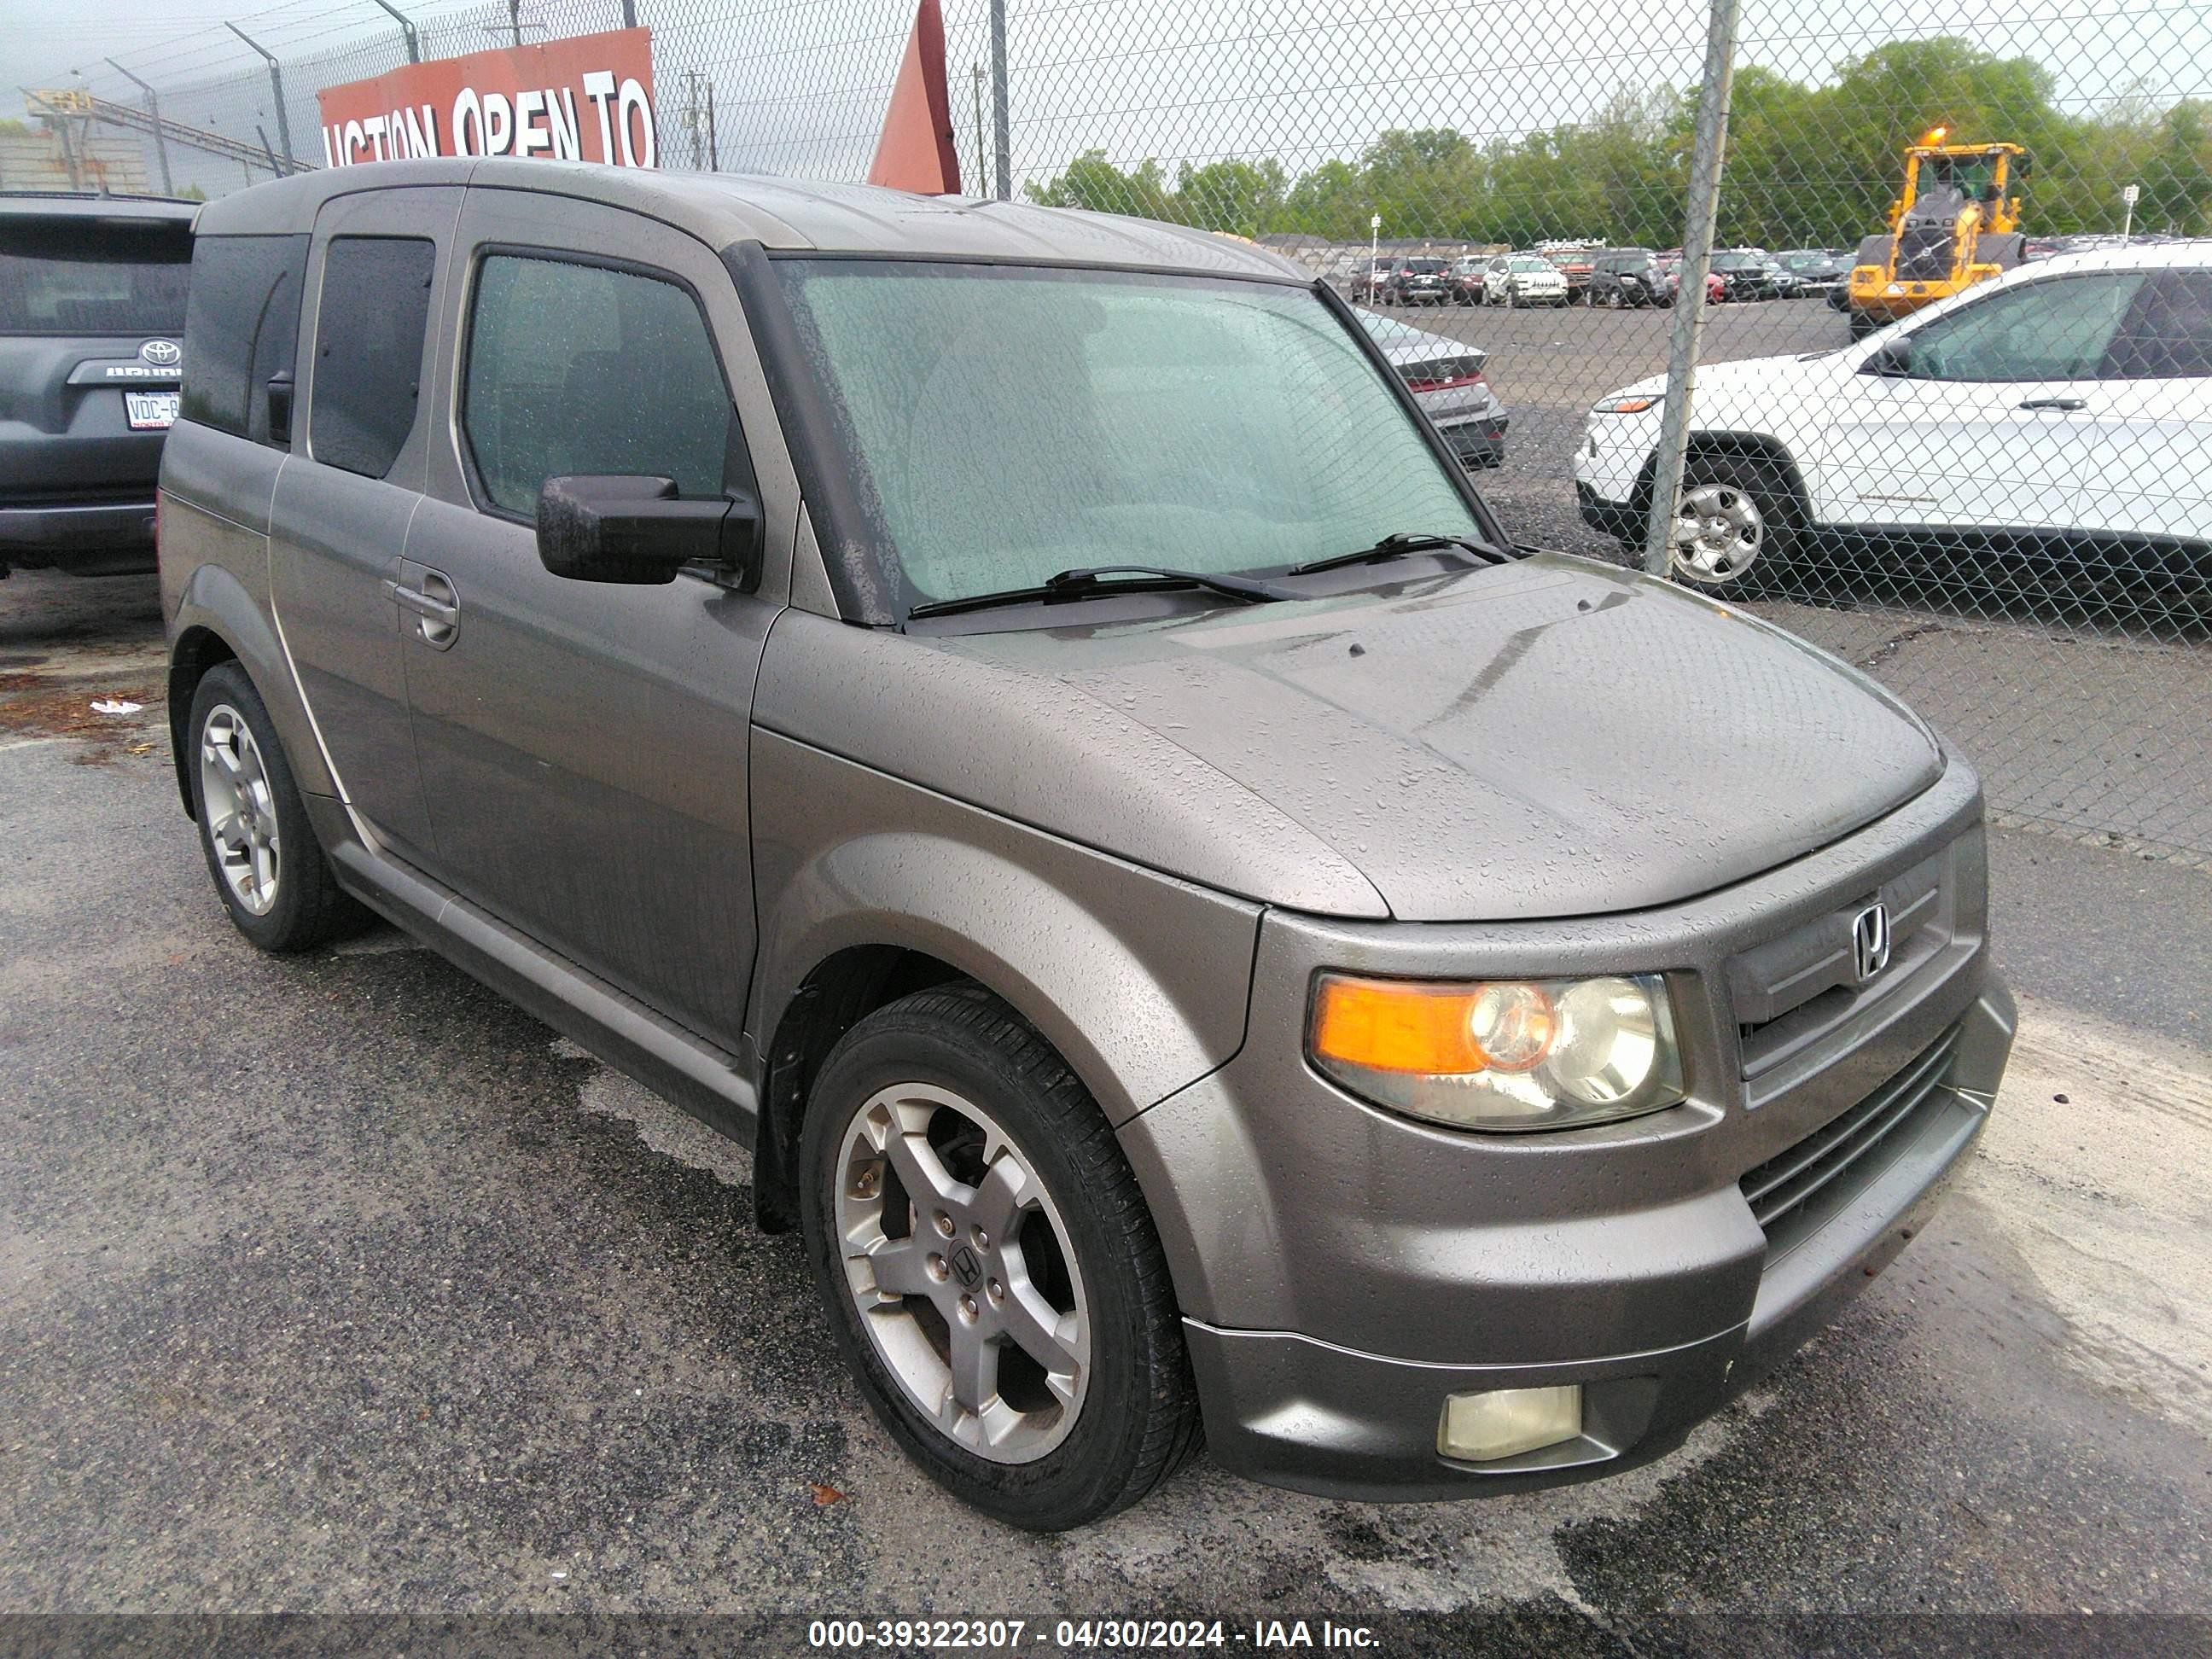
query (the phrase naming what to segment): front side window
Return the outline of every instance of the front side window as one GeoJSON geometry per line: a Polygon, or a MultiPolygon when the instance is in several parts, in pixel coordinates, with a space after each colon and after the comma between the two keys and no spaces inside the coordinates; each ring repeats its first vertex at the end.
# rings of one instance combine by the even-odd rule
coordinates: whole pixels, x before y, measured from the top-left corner
{"type": "Polygon", "coordinates": [[[501,512],[530,517],[547,477],[597,474],[673,477],[683,496],[712,497],[722,490],[734,411],[705,322],[692,293],[675,282],[623,269],[531,255],[492,254],[483,260],[472,307],[464,392],[464,428],[485,497],[501,512]]]}
{"type": "Polygon", "coordinates": [[[1070,568],[1128,563],[1164,564],[1213,574],[1274,568],[1368,545],[1395,530],[1480,536],[1474,514],[1414,420],[1339,319],[1310,290],[1268,283],[1112,273],[825,258],[778,263],[811,365],[832,396],[878,538],[916,603],[1030,586],[1070,568]]]}
{"type": "Polygon", "coordinates": [[[310,421],[310,451],[317,461],[363,476],[382,479],[390,471],[416,422],[435,258],[434,243],[420,238],[343,237],[331,240],[326,252],[319,306],[310,421]]]}
{"type": "Polygon", "coordinates": [[[2144,276],[2139,272],[2113,272],[2051,278],[1994,293],[1938,318],[1911,335],[1910,372],[1913,377],[1958,382],[2001,382],[2095,379],[2144,276]]]}

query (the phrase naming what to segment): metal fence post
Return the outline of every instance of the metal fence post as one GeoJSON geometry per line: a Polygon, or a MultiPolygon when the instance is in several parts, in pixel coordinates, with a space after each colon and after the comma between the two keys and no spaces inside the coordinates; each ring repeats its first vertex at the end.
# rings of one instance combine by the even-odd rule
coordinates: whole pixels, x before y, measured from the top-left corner
{"type": "Polygon", "coordinates": [[[416,27],[407,17],[387,0],[371,0],[398,22],[402,32],[410,64],[421,63],[419,39],[416,27]]]}
{"type": "Polygon", "coordinates": [[[1665,575],[1671,567],[1677,501],[1681,489],[1692,398],[1698,335],[1703,319],[1725,146],[1740,0],[1711,0],[1706,55],[1694,128],[1680,276],[1673,316],[1666,390],[1642,567],[1651,574],[1665,575]]]}
{"type": "Polygon", "coordinates": [[[119,73],[145,93],[149,117],[153,125],[153,134],[161,181],[162,192],[166,195],[174,195],[168,153],[160,117],[158,97],[153,87],[118,64],[111,57],[105,60],[119,73]]]}
{"type": "Polygon", "coordinates": [[[279,59],[233,24],[226,21],[224,26],[264,58],[267,65],[275,102],[279,140],[283,146],[284,166],[282,169],[275,168],[272,161],[272,171],[283,173],[298,171],[299,163],[292,141],[279,59]]]}
{"type": "Polygon", "coordinates": [[[1010,106],[1007,72],[1006,0],[990,0],[990,27],[994,87],[994,125],[997,179],[996,198],[1000,200],[1012,199],[1010,121],[1010,106]]]}

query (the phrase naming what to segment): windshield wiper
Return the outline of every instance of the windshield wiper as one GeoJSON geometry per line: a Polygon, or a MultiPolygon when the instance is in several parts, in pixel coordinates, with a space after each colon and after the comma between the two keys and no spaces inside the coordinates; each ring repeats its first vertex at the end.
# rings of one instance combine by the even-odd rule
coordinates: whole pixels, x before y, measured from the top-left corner
{"type": "Polygon", "coordinates": [[[1057,602],[1121,593],[1160,592],[1195,587],[1245,604],[1305,597],[1260,579],[1143,565],[1115,565],[1064,570],[1036,586],[926,602],[908,610],[910,619],[1025,603],[1057,602]],[[1134,579],[1109,581],[1113,577],[1134,579]]]}
{"type": "Polygon", "coordinates": [[[1422,532],[1395,532],[1367,548],[1290,566],[1283,574],[1297,575],[1364,563],[1383,562],[1421,552],[1454,550],[1469,554],[1490,563],[1503,563],[1514,556],[1469,538],[1422,532]]]}

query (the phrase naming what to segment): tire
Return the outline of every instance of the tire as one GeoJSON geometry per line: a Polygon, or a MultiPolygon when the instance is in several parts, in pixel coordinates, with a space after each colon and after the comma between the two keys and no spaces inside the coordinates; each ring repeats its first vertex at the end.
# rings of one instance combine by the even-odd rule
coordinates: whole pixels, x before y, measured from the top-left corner
{"type": "Polygon", "coordinates": [[[838,1345],[874,1413],[911,1459],[963,1503],[1009,1525],[1048,1533],[1090,1522],[1138,1502],[1173,1474],[1199,1443],[1200,1413],[1166,1261],[1143,1196],[1109,1127],[1080,1081],[1031,1026],[981,987],[955,984],[916,993],[862,1019],[831,1050],[814,1085],[800,1142],[801,1218],[808,1252],[838,1345]],[[953,1362],[984,1352],[992,1357],[967,1370],[975,1411],[957,1397],[953,1362]],[[980,1233],[1017,1182],[1016,1225],[980,1233]],[[1013,1334],[1025,1312],[1027,1340],[1013,1334]]]}
{"type": "Polygon", "coordinates": [[[1755,524],[1757,534],[1746,558],[1729,559],[1722,551],[1726,543],[1717,532],[1701,538],[1699,553],[1685,556],[1680,535],[1684,513],[1677,513],[1678,536],[1669,574],[1686,585],[1711,593],[1741,596],[1786,586],[1786,574],[1799,554],[1803,517],[1796,492],[1780,465],[1759,457],[1729,455],[1692,456],[1686,465],[1681,501],[1684,510],[1694,505],[1707,507],[1706,523],[1755,524]]]}
{"type": "Polygon", "coordinates": [[[238,931],[259,949],[276,954],[299,952],[361,931],[374,920],[370,912],[340,889],[316,838],[276,730],[250,678],[235,660],[210,669],[196,687],[189,714],[190,741],[185,752],[203,852],[217,892],[238,931]]]}

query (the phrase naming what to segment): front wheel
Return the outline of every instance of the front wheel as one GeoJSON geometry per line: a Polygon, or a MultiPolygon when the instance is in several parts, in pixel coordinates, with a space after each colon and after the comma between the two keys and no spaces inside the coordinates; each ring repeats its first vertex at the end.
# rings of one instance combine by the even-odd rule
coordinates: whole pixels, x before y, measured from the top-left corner
{"type": "Polygon", "coordinates": [[[801,1142],[801,1212],[809,1251],[839,1345],[876,1414],[911,1458],[965,1504],[1016,1527],[1054,1532],[1100,1518],[1142,1498],[1182,1464],[1199,1433],[1195,1394],[1164,1257],[1140,1190],[1105,1119],[1079,1081],[1031,1026],[978,986],[950,986],[917,993],[863,1019],[831,1051],[814,1086],[801,1142]]]}
{"type": "Polygon", "coordinates": [[[1712,592],[1740,594],[1770,586],[1796,556],[1797,535],[1796,499],[1785,477],[1776,465],[1756,457],[1692,457],[1687,465],[1674,523],[1671,572],[1679,580],[1712,592]]]}

